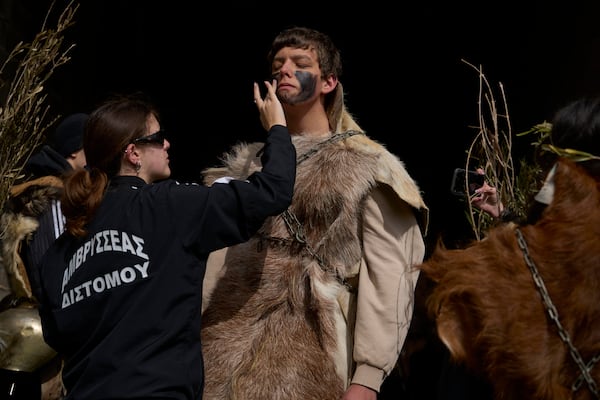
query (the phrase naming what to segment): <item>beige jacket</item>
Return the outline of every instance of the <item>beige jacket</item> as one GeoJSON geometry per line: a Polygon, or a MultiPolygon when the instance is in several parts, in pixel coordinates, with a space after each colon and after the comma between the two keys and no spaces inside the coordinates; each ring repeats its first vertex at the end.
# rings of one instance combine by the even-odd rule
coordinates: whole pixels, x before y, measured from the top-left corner
{"type": "MultiPolygon", "coordinates": [[[[362,233],[363,253],[360,264],[353,351],[354,373],[350,381],[379,391],[381,384],[395,366],[407,335],[411,320],[414,304],[414,292],[419,272],[412,267],[423,261],[425,250],[422,232],[409,205],[398,198],[396,193],[384,185],[379,185],[370,195],[365,204],[362,233]]],[[[342,306],[348,304],[344,298],[342,306]]]]}

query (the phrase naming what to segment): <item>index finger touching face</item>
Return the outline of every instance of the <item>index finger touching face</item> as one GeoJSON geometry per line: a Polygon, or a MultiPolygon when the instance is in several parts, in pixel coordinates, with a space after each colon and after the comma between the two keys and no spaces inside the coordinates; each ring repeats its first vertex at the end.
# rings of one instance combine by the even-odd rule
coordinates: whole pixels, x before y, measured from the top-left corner
{"type": "Polygon", "coordinates": [[[255,81],[253,86],[254,96],[254,102],[256,103],[261,99],[260,90],[258,85],[255,81]]]}

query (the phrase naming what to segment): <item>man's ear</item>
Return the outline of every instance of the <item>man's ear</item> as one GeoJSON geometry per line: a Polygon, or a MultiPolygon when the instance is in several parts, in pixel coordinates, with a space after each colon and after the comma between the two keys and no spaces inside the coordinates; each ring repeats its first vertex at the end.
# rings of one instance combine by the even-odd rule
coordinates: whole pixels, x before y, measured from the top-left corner
{"type": "Polygon", "coordinates": [[[338,81],[337,77],[331,75],[322,80],[322,92],[323,94],[327,94],[331,92],[337,87],[338,81]]]}

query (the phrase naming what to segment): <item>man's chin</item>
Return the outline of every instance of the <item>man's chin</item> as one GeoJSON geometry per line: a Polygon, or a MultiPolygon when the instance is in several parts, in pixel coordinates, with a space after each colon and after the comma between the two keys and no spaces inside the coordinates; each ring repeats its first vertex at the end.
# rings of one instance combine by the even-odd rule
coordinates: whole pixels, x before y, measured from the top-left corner
{"type": "Polygon", "coordinates": [[[296,105],[301,102],[294,96],[278,96],[278,97],[280,101],[283,105],[292,106],[296,105]]]}
{"type": "Polygon", "coordinates": [[[280,101],[280,102],[288,104],[293,103],[294,98],[295,96],[287,90],[285,89],[281,89],[276,92],[277,97],[280,101]]]}

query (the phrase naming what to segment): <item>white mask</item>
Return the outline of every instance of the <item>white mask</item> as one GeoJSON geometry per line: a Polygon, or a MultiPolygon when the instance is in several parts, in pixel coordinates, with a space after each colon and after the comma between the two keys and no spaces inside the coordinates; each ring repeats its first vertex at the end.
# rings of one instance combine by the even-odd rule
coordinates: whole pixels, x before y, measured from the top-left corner
{"type": "Polygon", "coordinates": [[[549,205],[553,200],[555,188],[554,183],[554,178],[556,167],[556,163],[549,172],[540,191],[535,195],[535,200],[543,204],[549,205]]]}

